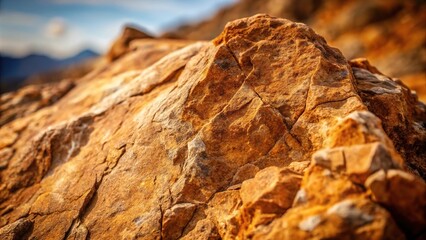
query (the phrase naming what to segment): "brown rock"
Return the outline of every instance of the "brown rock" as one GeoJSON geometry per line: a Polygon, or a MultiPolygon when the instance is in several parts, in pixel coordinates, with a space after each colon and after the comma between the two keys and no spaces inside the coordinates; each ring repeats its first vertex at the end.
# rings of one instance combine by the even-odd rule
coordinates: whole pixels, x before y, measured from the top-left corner
{"type": "Polygon", "coordinates": [[[243,204],[247,211],[259,211],[262,213],[280,213],[291,207],[296,192],[299,188],[301,176],[286,168],[280,169],[276,167],[269,167],[258,172],[255,177],[244,182],[241,187],[240,193],[243,204]]]}
{"type": "Polygon", "coordinates": [[[240,216],[236,217],[240,219],[239,235],[241,238],[245,238],[249,237],[251,232],[256,231],[257,226],[267,224],[275,218],[283,213],[292,206],[293,200],[300,186],[301,176],[286,168],[280,169],[276,167],[269,167],[258,172],[254,178],[243,182],[240,192],[241,198],[243,205],[240,211],[240,216]]]}
{"type": "Polygon", "coordinates": [[[394,217],[395,220],[407,231],[408,235],[413,238],[417,237],[426,230],[426,186],[425,182],[415,176],[399,170],[390,170],[386,172],[382,170],[369,177],[365,184],[366,186],[371,192],[375,201],[382,204],[388,208],[394,217]]]}
{"type": "Polygon", "coordinates": [[[21,239],[28,238],[30,233],[31,233],[33,227],[33,223],[29,220],[24,219],[20,219],[12,223],[1,228],[0,229],[0,235],[1,239],[10,240],[21,239]]]}
{"type": "Polygon", "coordinates": [[[352,68],[357,82],[357,86],[360,91],[360,95],[369,110],[382,120],[383,129],[392,141],[396,149],[406,160],[406,166],[413,174],[418,174],[424,179],[426,179],[424,174],[426,167],[424,159],[426,159],[426,132],[424,126],[426,119],[426,107],[424,103],[418,101],[417,96],[411,92],[411,90],[399,81],[367,70],[372,69],[371,65],[365,60],[354,60],[349,63],[355,67],[352,68]]]}
{"type": "Polygon", "coordinates": [[[130,25],[126,25],[123,29],[121,34],[120,37],[115,40],[111,47],[106,55],[106,56],[109,61],[113,61],[124,55],[128,50],[129,52],[129,48],[131,41],[138,39],[151,38],[153,37],[142,31],[136,27],[130,25]]]}
{"type": "Polygon", "coordinates": [[[257,166],[250,163],[239,168],[235,174],[231,183],[231,185],[234,185],[239,184],[248,179],[255,177],[256,173],[260,170],[257,166]]]}
{"type": "Polygon", "coordinates": [[[346,199],[328,207],[320,206],[302,209],[298,208],[289,210],[284,216],[275,220],[272,224],[256,234],[252,239],[335,239],[405,239],[404,235],[399,231],[395,223],[387,211],[379,206],[364,199],[346,199]]]}
{"type": "Polygon", "coordinates": [[[55,84],[33,85],[25,87],[19,90],[15,93],[8,93],[1,95],[0,100],[0,127],[11,121],[17,118],[21,118],[25,116],[35,112],[42,108],[50,105],[55,103],[71,90],[75,85],[72,81],[64,80],[59,83],[55,84]]]}
{"type": "Polygon", "coordinates": [[[343,172],[349,176],[352,181],[363,184],[368,177],[375,172],[382,169],[387,170],[393,168],[398,168],[398,164],[392,158],[384,145],[378,142],[368,144],[356,145],[348,147],[341,147],[317,151],[313,156],[312,164],[325,167],[335,172],[343,172]]]}
{"type": "MultiPolygon", "coordinates": [[[[18,115],[0,128],[0,173],[0,232],[13,236],[24,236],[36,239],[90,238],[95,239],[208,239],[256,237],[261,238],[346,238],[401,239],[412,231],[401,223],[413,222],[413,226],[421,226],[421,218],[394,221],[403,205],[381,201],[367,180],[369,191],[361,183],[382,170],[409,169],[422,176],[421,146],[425,126],[421,122],[426,110],[411,95],[401,94],[408,89],[396,81],[393,82],[366,65],[351,66],[338,50],[328,46],[323,38],[305,25],[263,15],[257,15],[229,23],[221,35],[212,42],[193,42],[175,40],[145,39],[132,41],[131,51],[75,81],[75,86],[59,99],[37,110],[18,115]],[[395,101],[396,111],[400,111],[402,123],[393,109],[388,118],[371,102],[395,101]],[[307,167],[313,153],[326,147],[325,159],[316,159],[307,167]],[[411,136],[405,138],[395,125],[408,130],[411,136]],[[371,95],[363,95],[369,88],[371,95]]],[[[396,183],[395,191],[422,179],[412,180],[412,175],[387,179],[396,183]]],[[[420,200],[422,191],[416,190],[409,195],[420,200]]]]}
{"type": "Polygon", "coordinates": [[[354,146],[344,151],[346,169],[346,173],[350,176],[350,178],[357,182],[364,182],[367,178],[370,175],[376,171],[383,169],[387,170],[388,169],[397,167],[397,163],[394,162],[385,147],[379,143],[374,144],[369,144],[358,146],[354,146]]]}
{"type": "Polygon", "coordinates": [[[229,238],[233,238],[238,235],[239,227],[238,221],[238,217],[239,211],[242,205],[240,194],[240,191],[236,190],[230,190],[216,193],[209,204],[208,213],[209,216],[213,221],[221,237],[225,239],[229,238]]]}
{"type": "Polygon", "coordinates": [[[196,209],[196,205],[189,203],[182,203],[174,205],[171,209],[167,209],[163,214],[162,221],[162,231],[163,239],[178,239],[181,235],[187,224],[191,219],[196,209]]]}
{"type": "Polygon", "coordinates": [[[288,210],[280,217],[278,217],[268,225],[263,226],[254,232],[253,239],[309,239],[313,238],[352,239],[405,239],[404,235],[393,220],[391,215],[383,208],[369,200],[365,194],[363,188],[353,182],[348,176],[317,165],[311,165],[306,172],[300,189],[295,198],[293,207],[288,210]]]}
{"type": "Polygon", "coordinates": [[[347,1],[341,0],[242,0],[221,10],[213,17],[196,24],[183,26],[163,36],[176,38],[209,40],[218,35],[226,24],[230,21],[258,13],[265,13],[270,15],[308,24],[326,38],[332,46],[337,46],[343,53],[347,59],[366,57],[374,62],[382,72],[395,77],[401,78],[411,89],[416,90],[421,100],[426,103],[426,60],[424,56],[426,49],[426,37],[424,33],[426,14],[426,4],[421,1],[412,0],[398,1],[374,0],[370,1],[358,0],[347,1]]]}
{"type": "Polygon", "coordinates": [[[293,162],[288,165],[288,167],[289,169],[302,175],[305,171],[309,165],[310,163],[310,161],[303,161],[299,162],[293,162]]]}

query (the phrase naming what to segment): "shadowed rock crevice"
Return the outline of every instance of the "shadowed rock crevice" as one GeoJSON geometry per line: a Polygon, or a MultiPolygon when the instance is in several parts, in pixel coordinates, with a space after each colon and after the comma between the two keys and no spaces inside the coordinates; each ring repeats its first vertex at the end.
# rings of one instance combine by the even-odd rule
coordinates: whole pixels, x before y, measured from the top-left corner
{"type": "Polygon", "coordinates": [[[68,239],[72,236],[80,237],[81,232],[83,227],[84,235],[85,237],[90,236],[90,232],[84,224],[84,219],[85,217],[93,207],[93,203],[94,205],[97,191],[102,183],[103,179],[107,177],[110,172],[114,170],[120,159],[125,153],[126,145],[124,145],[119,147],[120,153],[114,165],[109,168],[107,168],[101,176],[100,180],[96,180],[93,185],[90,189],[85,198],[77,216],[73,221],[66,233],[64,239],[68,239]]]}

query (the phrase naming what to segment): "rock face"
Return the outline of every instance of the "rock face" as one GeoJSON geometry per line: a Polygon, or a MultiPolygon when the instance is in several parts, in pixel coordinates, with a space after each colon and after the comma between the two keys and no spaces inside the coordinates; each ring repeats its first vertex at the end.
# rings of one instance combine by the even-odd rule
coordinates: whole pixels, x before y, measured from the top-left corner
{"type": "Polygon", "coordinates": [[[211,39],[220,33],[227,22],[240,18],[250,16],[257,13],[265,13],[275,16],[306,23],[327,39],[331,46],[335,46],[339,48],[347,59],[366,57],[377,66],[386,74],[402,79],[410,88],[416,91],[422,101],[426,103],[426,35],[423,31],[426,27],[426,6],[425,1],[409,0],[350,0],[257,0],[242,0],[220,11],[213,17],[198,24],[183,26],[164,35],[165,36],[190,39],[211,39]]]}
{"type": "Polygon", "coordinates": [[[134,49],[108,65],[95,70],[76,82],[74,87],[50,104],[36,108],[33,102],[22,106],[24,114],[14,114],[8,107],[22,99],[23,91],[2,100],[2,107],[11,113],[0,129],[0,239],[30,238],[37,239],[323,239],[409,239],[425,237],[426,195],[425,172],[426,108],[409,89],[399,81],[385,76],[363,59],[348,62],[337,49],[328,46],[325,40],[306,25],[264,15],[256,15],[228,23],[222,33],[211,42],[192,42],[176,40],[142,39],[134,43],[134,49]]]}

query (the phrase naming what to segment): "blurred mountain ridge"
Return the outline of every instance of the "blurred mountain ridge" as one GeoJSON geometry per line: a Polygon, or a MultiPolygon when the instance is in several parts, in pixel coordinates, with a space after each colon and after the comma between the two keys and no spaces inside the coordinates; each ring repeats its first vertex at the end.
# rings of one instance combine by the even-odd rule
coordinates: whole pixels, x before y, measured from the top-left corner
{"type": "Polygon", "coordinates": [[[65,58],[55,58],[47,56],[43,54],[33,53],[23,57],[15,57],[4,54],[0,54],[0,82],[1,92],[5,92],[13,89],[20,85],[30,76],[64,68],[84,61],[98,57],[100,54],[90,49],[86,49],[73,56],[65,58]]]}

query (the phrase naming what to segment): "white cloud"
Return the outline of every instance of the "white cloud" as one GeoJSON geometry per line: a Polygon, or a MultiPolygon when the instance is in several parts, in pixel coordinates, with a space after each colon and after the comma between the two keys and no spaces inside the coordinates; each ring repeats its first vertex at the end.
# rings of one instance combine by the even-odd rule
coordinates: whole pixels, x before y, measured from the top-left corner
{"type": "Polygon", "coordinates": [[[106,51],[113,40],[119,34],[121,27],[124,23],[134,22],[140,24],[150,32],[156,34],[160,33],[168,23],[173,23],[173,26],[184,20],[188,19],[205,18],[213,9],[217,9],[218,5],[235,2],[237,0],[217,0],[213,1],[201,0],[123,0],[119,1],[115,0],[40,0],[52,4],[104,6],[111,6],[127,10],[131,10],[128,15],[121,16],[127,11],[120,11],[115,15],[106,17],[103,15],[98,16],[96,11],[82,11],[80,17],[88,22],[81,25],[80,21],[74,22],[72,17],[67,17],[66,20],[59,18],[48,19],[47,16],[38,16],[14,12],[0,12],[0,52],[9,53],[13,55],[25,55],[29,53],[37,52],[60,58],[67,57],[74,54],[83,49],[89,47],[100,52],[106,51]],[[26,26],[16,28],[17,24],[26,26]],[[86,20],[94,18],[93,21],[86,20]]]}
{"type": "MultiPolygon", "coordinates": [[[[69,25],[66,35],[60,38],[52,38],[41,31],[37,32],[24,32],[16,30],[6,32],[0,31],[0,52],[4,54],[19,57],[34,53],[41,54],[56,58],[65,58],[74,55],[84,49],[90,48],[93,43],[97,47],[97,42],[88,41],[87,34],[76,27],[69,25]]],[[[98,50],[98,48],[94,48],[92,49],[98,50]]]]}
{"type": "Polygon", "coordinates": [[[50,37],[57,38],[64,36],[66,32],[68,27],[65,21],[61,18],[55,17],[57,18],[53,18],[46,24],[45,29],[45,31],[46,35],[50,37]]]}
{"type": "Polygon", "coordinates": [[[5,11],[0,13],[0,23],[5,25],[22,26],[33,26],[40,23],[42,19],[39,16],[21,12],[9,11],[5,11]]]}
{"type": "Polygon", "coordinates": [[[215,6],[220,6],[237,2],[237,0],[218,0],[214,1],[206,0],[178,1],[180,0],[123,0],[119,1],[115,0],[44,0],[51,3],[56,4],[76,4],[98,6],[104,6],[106,5],[119,7],[124,8],[131,10],[151,12],[171,12],[187,10],[195,7],[200,8],[210,7],[215,6]]]}
{"type": "Polygon", "coordinates": [[[10,55],[20,57],[25,56],[31,53],[31,49],[25,41],[21,39],[1,37],[0,46],[0,53],[7,54],[5,55],[10,55]]]}
{"type": "Polygon", "coordinates": [[[49,2],[57,4],[77,4],[86,5],[101,6],[108,5],[117,6],[134,10],[153,11],[163,10],[169,8],[183,5],[177,3],[173,1],[164,1],[158,0],[154,1],[126,0],[117,1],[115,0],[48,0],[49,2]]]}

